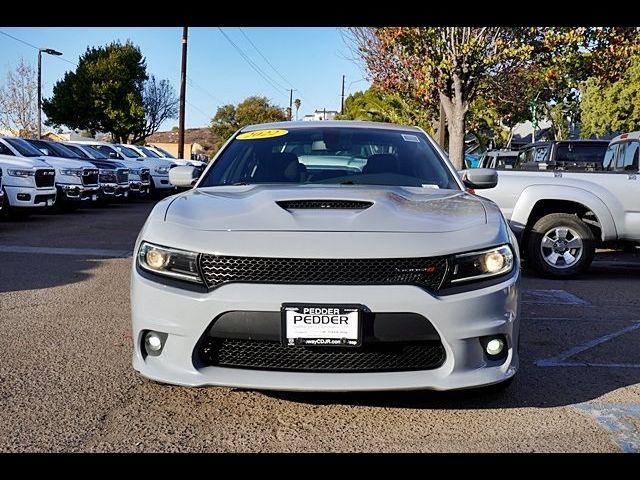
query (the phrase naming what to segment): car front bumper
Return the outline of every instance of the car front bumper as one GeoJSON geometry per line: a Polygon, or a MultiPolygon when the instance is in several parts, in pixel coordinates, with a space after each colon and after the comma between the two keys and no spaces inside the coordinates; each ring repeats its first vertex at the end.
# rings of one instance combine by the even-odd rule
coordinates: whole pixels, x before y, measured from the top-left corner
{"type": "Polygon", "coordinates": [[[57,191],[55,187],[36,188],[32,187],[18,187],[7,185],[2,186],[6,193],[5,203],[4,208],[10,207],[23,208],[45,208],[54,204],[56,200],[57,191]]]}
{"type": "Polygon", "coordinates": [[[170,183],[168,175],[152,175],[152,179],[154,186],[155,190],[168,190],[173,189],[173,185],[170,183]]]}
{"type": "Polygon", "coordinates": [[[140,197],[145,196],[149,193],[150,183],[151,182],[131,181],[129,183],[129,196],[138,196],[140,197]]]}
{"type": "Polygon", "coordinates": [[[75,184],[57,184],[59,191],[59,197],[66,202],[76,202],[89,203],[97,200],[100,192],[100,185],[91,186],[87,186],[75,184]]]}
{"type": "Polygon", "coordinates": [[[100,194],[103,198],[107,199],[114,198],[127,198],[129,194],[129,184],[105,183],[100,183],[100,194]]]}
{"type": "Polygon", "coordinates": [[[492,286],[445,296],[436,296],[414,286],[284,285],[230,283],[207,293],[195,292],[163,284],[140,274],[134,265],[132,274],[131,297],[134,349],[132,366],[144,376],[161,382],[190,386],[230,386],[244,388],[301,391],[347,391],[427,389],[442,390],[470,388],[502,382],[514,376],[518,368],[519,308],[519,273],[514,274],[501,283],[492,286]],[[427,318],[439,335],[447,357],[440,367],[428,370],[338,373],[281,371],[205,366],[193,359],[199,341],[210,327],[214,319],[225,312],[242,311],[279,312],[283,303],[338,304],[362,304],[373,312],[413,312],[427,318]],[[500,360],[488,360],[479,338],[504,334],[508,348],[506,357],[500,360]],[[143,355],[143,335],[148,329],[168,334],[160,356],[143,355]]]}

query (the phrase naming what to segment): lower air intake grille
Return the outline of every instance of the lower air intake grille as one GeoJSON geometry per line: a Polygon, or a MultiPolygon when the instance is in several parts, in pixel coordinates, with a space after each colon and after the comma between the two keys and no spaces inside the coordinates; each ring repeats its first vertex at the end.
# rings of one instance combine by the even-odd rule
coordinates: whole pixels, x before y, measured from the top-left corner
{"type": "Polygon", "coordinates": [[[438,368],[444,363],[446,355],[442,344],[438,341],[414,343],[391,342],[366,344],[361,347],[323,347],[285,346],[275,341],[268,341],[233,339],[207,339],[200,349],[200,358],[209,365],[228,367],[290,371],[343,372],[360,372],[422,370],[438,368]]]}

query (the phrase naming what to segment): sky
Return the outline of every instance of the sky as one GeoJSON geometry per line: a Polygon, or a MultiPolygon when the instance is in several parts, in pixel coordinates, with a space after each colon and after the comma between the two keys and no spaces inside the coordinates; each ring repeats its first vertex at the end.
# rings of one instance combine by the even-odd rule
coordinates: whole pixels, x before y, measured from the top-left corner
{"type": "MultiPolygon", "coordinates": [[[[208,126],[218,106],[229,103],[237,103],[251,95],[266,96],[275,104],[286,108],[289,104],[289,89],[294,88],[293,97],[301,100],[298,119],[318,109],[340,110],[342,75],[345,75],[345,98],[350,93],[368,88],[369,83],[361,66],[354,61],[341,29],[325,27],[190,27],[188,37],[186,110],[185,123],[187,128],[208,126]],[[267,80],[253,68],[251,64],[263,73],[267,80]]],[[[169,79],[178,95],[180,75],[182,27],[0,27],[0,85],[5,82],[8,71],[14,69],[22,57],[36,69],[37,65],[37,47],[50,48],[64,53],[60,58],[43,54],[42,63],[42,98],[50,97],[56,81],[61,80],[67,70],[74,70],[79,58],[88,47],[101,46],[117,40],[124,42],[128,40],[139,46],[146,59],[147,71],[158,79],[169,79]],[[32,45],[28,46],[1,33],[8,34],[32,45]]],[[[179,123],[175,118],[164,123],[161,130],[168,130],[179,123]]]]}

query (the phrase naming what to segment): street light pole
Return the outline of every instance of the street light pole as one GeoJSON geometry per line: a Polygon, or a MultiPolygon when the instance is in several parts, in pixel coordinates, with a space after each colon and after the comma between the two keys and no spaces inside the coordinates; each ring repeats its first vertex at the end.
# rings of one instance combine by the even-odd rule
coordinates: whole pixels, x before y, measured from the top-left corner
{"type": "Polygon", "coordinates": [[[62,53],[52,49],[42,48],[38,48],[38,54],[37,89],[37,101],[38,105],[37,124],[37,138],[40,139],[41,137],[42,131],[41,124],[42,126],[41,117],[42,106],[41,85],[41,72],[42,54],[43,52],[52,55],[61,57],[62,53]]]}
{"type": "Polygon", "coordinates": [[[188,27],[183,27],[182,46],[181,74],[180,79],[179,115],[178,150],[178,158],[184,158],[185,128],[185,113],[186,91],[186,79],[187,55],[188,27]]]}

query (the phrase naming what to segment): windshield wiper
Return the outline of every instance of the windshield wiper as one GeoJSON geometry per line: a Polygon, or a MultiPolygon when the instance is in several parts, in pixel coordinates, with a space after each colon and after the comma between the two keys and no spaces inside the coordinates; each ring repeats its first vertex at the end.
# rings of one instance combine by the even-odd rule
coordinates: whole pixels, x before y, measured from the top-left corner
{"type": "Polygon", "coordinates": [[[246,182],[237,182],[230,185],[233,186],[246,186],[250,184],[246,182]]]}
{"type": "Polygon", "coordinates": [[[348,180],[348,181],[341,182],[340,185],[355,185],[355,184],[352,180],[348,180]]]}

